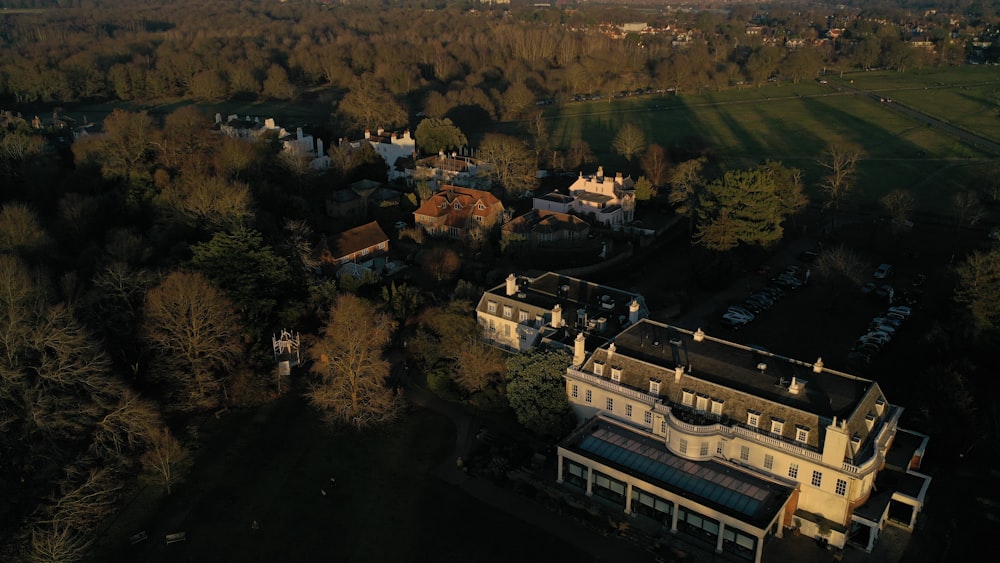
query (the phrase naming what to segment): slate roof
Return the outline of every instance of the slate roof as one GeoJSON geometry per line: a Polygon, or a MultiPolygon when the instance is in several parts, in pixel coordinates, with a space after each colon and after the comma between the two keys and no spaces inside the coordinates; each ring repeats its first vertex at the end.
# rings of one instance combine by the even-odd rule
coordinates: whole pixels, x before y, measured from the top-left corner
{"type": "Polygon", "coordinates": [[[368,248],[374,247],[380,243],[388,243],[389,239],[377,222],[373,221],[367,224],[345,231],[335,236],[330,240],[329,247],[330,253],[334,259],[339,259],[368,248]]]}

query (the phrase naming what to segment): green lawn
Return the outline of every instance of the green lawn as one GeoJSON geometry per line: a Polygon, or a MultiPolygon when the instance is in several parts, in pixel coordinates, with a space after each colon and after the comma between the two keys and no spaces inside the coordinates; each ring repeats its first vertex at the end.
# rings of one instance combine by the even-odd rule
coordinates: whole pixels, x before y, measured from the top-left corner
{"type": "Polygon", "coordinates": [[[643,127],[649,141],[667,147],[706,146],[728,167],[747,167],[769,157],[802,170],[809,195],[819,197],[816,186],[824,171],[816,162],[829,142],[846,141],[864,146],[867,159],[860,165],[859,189],[864,204],[874,204],[882,195],[896,188],[908,188],[916,194],[919,211],[939,212],[955,191],[969,184],[988,167],[990,157],[933,129],[922,126],[868,98],[840,93],[829,87],[810,82],[797,84],[770,84],[764,87],[676,97],[639,97],[610,103],[606,101],[572,104],[552,110],[550,128],[555,146],[566,146],[576,137],[587,139],[607,172],[622,170],[640,175],[637,161],[629,163],[613,153],[612,142],[616,130],[628,121],[643,127]]]}
{"type": "Polygon", "coordinates": [[[298,397],[290,396],[260,409],[234,412],[204,425],[196,464],[186,482],[176,487],[174,494],[166,498],[150,488],[124,509],[96,546],[93,561],[210,562],[334,561],[366,563],[376,561],[465,561],[506,562],[523,557],[523,546],[530,545],[540,560],[589,560],[586,555],[476,500],[430,474],[431,469],[450,455],[456,434],[450,419],[419,408],[388,429],[372,433],[331,432],[319,422],[313,410],[298,397]],[[163,535],[185,530],[188,541],[166,546],[163,535]],[[151,539],[130,547],[127,536],[144,529],[151,539]],[[260,530],[251,530],[252,521],[258,520],[260,530]]]}
{"type": "Polygon", "coordinates": [[[922,69],[901,73],[886,71],[863,73],[855,73],[831,79],[832,83],[853,81],[854,87],[875,91],[920,111],[995,141],[1000,141],[1000,121],[997,117],[996,104],[993,100],[993,92],[1000,89],[1000,69],[992,66],[976,65],[935,69],[922,69]]]}

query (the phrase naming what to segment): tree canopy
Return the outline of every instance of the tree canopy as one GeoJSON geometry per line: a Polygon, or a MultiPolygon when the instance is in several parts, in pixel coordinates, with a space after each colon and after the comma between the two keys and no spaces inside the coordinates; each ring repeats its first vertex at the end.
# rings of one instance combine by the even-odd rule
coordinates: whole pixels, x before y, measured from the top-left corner
{"type": "Polygon", "coordinates": [[[520,424],[535,433],[552,438],[560,436],[573,425],[573,416],[566,394],[564,378],[570,359],[568,353],[562,350],[542,350],[538,349],[512,356],[507,361],[507,396],[520,424]]]}
{"type": "Polygon", "coordinates": [[[421,121],[415,130],[415,138],[418,148],[424,153],[437,153],[442,150],[457,149],[466,146],[468,142],[464,134],[449,118],[426,118],[421,121]]]}

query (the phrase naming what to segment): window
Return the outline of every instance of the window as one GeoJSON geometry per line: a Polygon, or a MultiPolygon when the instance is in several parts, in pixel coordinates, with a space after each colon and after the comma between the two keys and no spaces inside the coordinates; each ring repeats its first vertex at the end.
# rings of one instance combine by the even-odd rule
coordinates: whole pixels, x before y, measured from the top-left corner
{"type": "Polygon", "coordinates": [[[740,459],[743,461],[747,461],[749,460],[749,456],[750,450],[749,446],[743,445],[740,450],[740,459]]]}
{"type": "Polygon", "coordinates": [[[573,383],[571,390],[571,394],[573,398],[578,398],[579,392],[578,394],[579,390],[578,385],[574,384],[573,383]]]}
{"type": "Polygon", "coordinates": [[[512,307],[508,305],[504,305],[503,310],[503,317],[509,319],[512,317],[512,313],[513,311],[512,307]]]}
{"type": "Polygon", "coordinates": [[[822,484],[822,472],[817,470],[812,471],[811,483],[813,486],[820,487],[822,484]]]}
{"type": "Polygon", "coordinates": [[[589,404],[590,403],[592,403],[592,390],[587,389],[585,395],[585,402],[589,404]]]}
{"type": "Polygon", "coordinates": [[[808,442],[809,432],[809,428],[802,426],[796,426],[796,441],[802,442],[804,443],[808,442]]]}
{"type": "Polygon", "coordinates": [[[603,370],[604,364],[599,362],[595,361],[594,366],[594,371],[595,375],[602,376],[603,374],[603,370]]]}
{"type": "Polygon", "coordinates": [[[686,390],[682,390],[682,404],[688,406],[693,406],[694,402],[694,392],[689,390],[684,389],[686,390]]]}
{"type": "Polygon", "coordinates": [[[680,453],[684,454],[688,453],[687,452],[688,443],[686,439],[680,439],[679,444],[679,449],[680,453]]]}
{"type": "Polygon", "coordinates": [[[717,415],[721,415],[723,410],[724,400],[718,399],[712,399],[711,404],[711,413],[717,415]]]}
{"type": "Polygon", "coordinates": [[[653,395],[658,395],[660,391],[660,382],[656,380],[650,380],[649,385],[649,393],[653,395]]]}
{"type": "Polygon", "coordinates": [[[796,479],[798,474],[798,464],[794,463],[790,463],[789,468],[788,474],[790,478],[796,479]]]}
{"type": "Polygon", "coordinates": [[[611,366],[611,379],[616,382],[621,382],[622,369],[621,367],[611,366]]]}
{"type": "Polygon", "coordinates": [[[630,418],[632,417],[633,412],[633,408],[632,404],[627,404],[626,407],[626,416],[630,418]]]}
{"type": "Polygon", "coordinates": [[[748,411],[747,418],[747,425],[754,428],[758,427],[759,421],[760,413],[755,411],[748,411]]]}
{"type": "Polygon", "coordinates": [[[884,413],[884,411],[886,403],[885,399],[883,397],[879,397],[876,401],[876,408],[878,412],[880,415],[884,413]]]}
{"type": "Polygon", "coordinates": [[[666,420],[661,420],[660,423],[660,433],[664,435],[668,434],[667,433],[667,424],[666,420]]]}
{"type": "Polygon", "coordinates": [[[491,301],[489,301],[487,305],[488,312],[491,313],[496,313],[497,309],[497,302],[491,301]]]}
{"type": "Polygon", "coordinates": [[[606,399],[606,410],[609,411],[613,411],[614,405],[614,399],[610,397],[606,399]]]}
{"type": "Polygon", "coordinates": [[[519,310],[519,322],[523,323],[527,321],[529,316],[528,312],[526,311],[521,310],[520,312],[519,310]]]}
{"type": "Polygon", "coordinates": [[[716,453],[717,455],[724,456],[724,444],[726,444],[722,441],[718,441],[720,442],[717,442],[716,453]]]}
{"type": "Polygon", "coordinates": [[[476,215],[475,217],[476,221],[481,222],[483,221],[483,217],[479,215],[476,215]]]}
{"type": "Polygon", "coordinates": [[[708,404],[709,398],[708,396],[699,394],[696,399],[696,408],[703,411],[708,410],[708,404]]]}
{"type": "Polygon", "coordinates": [[[646,411],[644,415],[644,420],[645,424],[652,424],[652,411],[646,411]]]}
{"type": "Polygon", "coordinates": [[[846,496],[847,484],[846,480],[841,479],[837,479],[835,489],[836,494],[842,496],[846,496]]]}
{"type": "Polygon", "coordinates": [[[774,458],[773,455],[769,454],[765,454],[764,459],[764,468],[769,469],[769,470],[773,469],[774,458]]]}
{"type": "Polygon", "coordinates": [[[866,425],[869,430],[871,430],[875,424],[876,418],[875,414],[871,412],[869,412],[866,416],[866,425]]]}
{"type": "Polygon", "coordinates": [[[707,457],[709,453],[709,443],[707,442],[702,442],[700,446],[700,450],[699,455],[703,457],[707,457]]]}
{"type": "Polygon", "coordinates": [[[782,434],[784,422],[782,419],[772,418],[771,421],[771,432],[775,434],[782,434]]]}
{"type": "Polygon", "coordinates": [[[365,256],[363,255],[368,255],[370,251],[370,248],[365,248],[360,251],[360,255],[365,256]]]}

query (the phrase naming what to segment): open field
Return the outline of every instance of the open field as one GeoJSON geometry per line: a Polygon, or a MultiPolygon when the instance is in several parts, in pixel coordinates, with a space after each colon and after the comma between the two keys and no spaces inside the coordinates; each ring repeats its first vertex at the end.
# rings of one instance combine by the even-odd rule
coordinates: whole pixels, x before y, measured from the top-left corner
{"type": "Polygon", "coordinates": [[[373,433],[332,432],[321,425],[313,409],[294,393],[262,408],[229,413],[219,421],[209,418],[202,428],[196,463],[186,482],[175,487],[173,495],[163,496],[151,485],[121,512],[97,544],[92,561],[197,562],[339,561],[344,562],[401,561],[452,562],[464,561],[505,562],[522,558],[528,545],[539,560],[590,560],[586,555],[528,525],[481,503],[431,473],[452,452],[456,429],[446,416],[416,408],[394,425],[373,433]],[[185,531],[186,541],[165,546],[164,535],[185,531]],[[145,529],[150,539],[132,547],[128,536],[145,529]],[[256,519],[260,529],[251,529],[256,519]]]}
{"type": "Polygon", "coordinates": [[[767,85],[761,88],[665,98],[641,97],[612,103],[596,101],[557,108],[550,119],[554,145],[566,145],[576,137],[587,139],[607,171],[626,169],[638,175],[638,166],[612,154],[611,142],[620,125],[631,122],[643,127],[649,141],[668,147],[708,147],[727,167],[750,166],[768,157],[803,170],[807,192],[816,197],[816,184],[824,172],[816,161],[829,142],[844,141],[862,145],[868,155],[860,167],[859,182],[863,199],[871,205],[894,188],[908,188],[916,194],[919,210],[933,213],[947,207],[952,193],[969,185],[991,165],[992,157],[934,129],[920,125],[868,98],[844,93],[813,83],[767,85]]]}
{"type": "Polygon", "coordinates": [[[1000,121],[997,117],[996,104],[993,100],[993,91],[1000,89],[1000,68],[978,65],[939,69],[920,69],[902,73],[887,71],[845,74],[842,78],[829,77],[832,84],[849,84],[852,79],[854,87],[877,92],[929,115],[995,141],[1000,141],[1000,121]]]}

